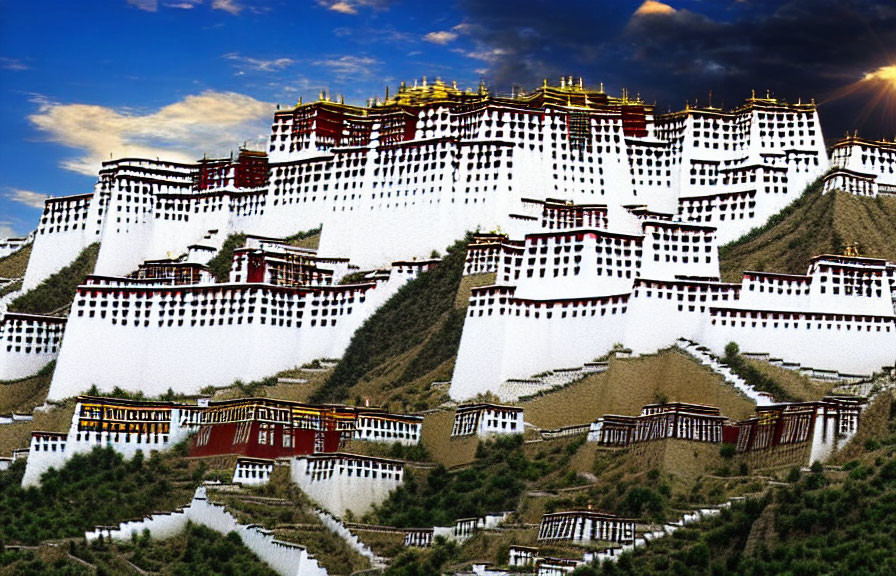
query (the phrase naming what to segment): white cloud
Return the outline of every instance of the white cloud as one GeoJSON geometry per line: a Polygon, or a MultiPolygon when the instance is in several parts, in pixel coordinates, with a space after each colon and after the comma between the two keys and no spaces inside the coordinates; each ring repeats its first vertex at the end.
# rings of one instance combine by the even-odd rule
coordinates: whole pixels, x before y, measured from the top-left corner
{"type": "Polygon", "coordinates": [[[50,195],[34,192],[29,190],[13,188],[8,188],[9,192],[8,197],[12,201],[24,204],[31,207],[42,209],[44,206],[44,201],[51,196],[50,195]]]}
{"type": "Polygon", "coordinates": [[[458,49],[455,52],[470,58],[487,62],[492,63],[496,62],[508,52],[501,48],[492,48],[488,49],[470,50],[470,51],[458,49]]]}
{"type": "Polygon", "coordinates": [[[27,70],[29,67],[20,60],[18,59],[6,57],[0,57],[0,69],[10,70],[15,71],[20,71],[27,70]]]}
{"type": "Polygon", "coordinates": [[[270,72],[280,70],[294,64],[293,60],[289,58],[261,59],[246,56],[242,56],[237,53],[224,54],[223,58],[227,59],[235,63],[236,66],[241,69],[246,69],[263,72],[270,72]]]}
{"type": "Polygon", "coordinates": [[[103,161],[110,158],[132,156],[153,158],[162,157],[176,161],[192,162],[204,153],[215,155],[225,154],[237,144],[247,139],[264,141],[274,106],[239,93],[206,91],[200,94],[188,96],[181,100],[152,112],[142,114],[127,110],[87,104],[62,104],[39,98],[35,100],[39,110],[28,118],[50,141],[83,151],[80,155],[63,160],[61,167],[82,174],[95,175],[103,161]]]}
{"type": "Polygon", "coordinates": [[[343,1],[338,1],[329,5],[328,8],[333,11],[345,14],[357,14],[357,10],[353,6],[347,2],[343,1]]]}
{"type": "Polygon", "coordinates": [[[382,7],[386,4],[386,0],[318,0],[318,5],[322,6],[329,10],[348,15],[354,15],[358,13],[359,8],[365,7],[376,8],[382,7]]]}
{"type": "Polygon", "coordinates": [[[183,9],[188,10],[193,8],[202,3],[202,0],[186,0],[186,1],[167,3],[163,4],[167,8],[183,9]]]}
{"type": "Polygon", "coordinates": [[[151,12],[156,12],[158,9],[158,0],[127,0],[128,4],[137,8],[144,11],[151,12]]]}
{"type": "Polygon", "coordinates": [[[237,0],[213,0],[212,7],[214,9],[221,10],[229,13],[233,15],[239,15],[242,10],[243,10],[243,6],[238,3],[237,0]]]}
{"type": "Polygon", "coordinates": [[[436,44],[445,45],[453,41],[458,37],[457,33],[449,31],[438,31],[434,32],[430,32],[424,36],[424,40],[436,44]]]}
{"type": "Polygon", "coordinates": [[[372,73],[372,68],[380,64],[380,61],[374,58],[347,55],[337,58],[333,58],[321,61],[316,64],[328,68],[331,74],[339,79],[344,79],[348,77],[369,77],[372,73]]]}

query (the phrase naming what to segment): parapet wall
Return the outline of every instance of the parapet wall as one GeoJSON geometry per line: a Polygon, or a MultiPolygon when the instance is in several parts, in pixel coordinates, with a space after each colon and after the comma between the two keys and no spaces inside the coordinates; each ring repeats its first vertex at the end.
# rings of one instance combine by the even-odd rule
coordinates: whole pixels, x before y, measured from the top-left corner
{"type": "Polygon", "coordinates": [[[199,487],[191,503],[182,510],[170,513],[154,514],[140,521],[126,522],[114,528],[99,528],[85,533],[86,540],[92,541],[101,537],[119,540],[130,540],[133,534],[141,535],[144,529],[148,529],[153,538],[162,539],[171,537],[181,532],[188,521],[203,525],[222,534],[237,533],[245,545],[263,561],[281,576],[326,576],[327,573],[307,551],[304,547],[275,539],[270,531],[254,525],[242,525],[221,505],[212,503],[207,500],[205,487],[199,487]]]}

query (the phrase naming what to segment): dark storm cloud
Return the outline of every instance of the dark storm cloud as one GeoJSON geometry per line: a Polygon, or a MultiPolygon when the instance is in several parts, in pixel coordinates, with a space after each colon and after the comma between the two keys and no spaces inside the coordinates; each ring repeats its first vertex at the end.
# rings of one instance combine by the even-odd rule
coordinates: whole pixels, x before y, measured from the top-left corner
{"type": "Polygon", "coordinates": [[[658,104],[660,110],[681,108],[686,100],[705,104],[711,89],[714,104],[737,105],[754,90],[764,97],[766,90],[790,100],[815,98],[821,105],[822,123],[829,138],[855,127],[868,136],[891,137],[896,133],[896,111],[870,107],[877,90],[883,85],[867,82],[846,91],[867,73],[896,63],[896,3],[892,0],[725,0],[665,0],[635,14],[642,1],[585,2],[559,3],[554,7],[543,2],[463,2],[467,19],[461,29],[475,43],[477,55],[487,62],[487,79],[498,91],[509,91],[511,84],[538,85],[544,76],[555,78],[562,74],[584,75],[592,84],[603,79],[614,92],[624,87],[658,104]]]}

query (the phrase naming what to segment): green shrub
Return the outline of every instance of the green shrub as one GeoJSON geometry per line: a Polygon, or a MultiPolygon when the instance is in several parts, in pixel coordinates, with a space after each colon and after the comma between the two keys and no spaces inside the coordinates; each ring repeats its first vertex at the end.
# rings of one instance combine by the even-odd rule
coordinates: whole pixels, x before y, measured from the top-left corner
{"type": "Polygon", "coordinates": [[[18,297],[10,303],[9,310],[13,312],[36,314],[49,314],[72,304],[77,291],[77,287],[85,282],[87,276],[93,272],[99,250],[99,243],[94,243],[85,248],[72,263],[47,278],[36,287],[18,297]]]}
{"type": "Polygon", "coordinates": [[[218,252],[207,264],[212,274],[218,282],[227,282],[229,278],[229,274],[232,264],[234,250],[244,246],[246,241],[246,234],[231,234],[224,241],[221,248],[218,252]]]}

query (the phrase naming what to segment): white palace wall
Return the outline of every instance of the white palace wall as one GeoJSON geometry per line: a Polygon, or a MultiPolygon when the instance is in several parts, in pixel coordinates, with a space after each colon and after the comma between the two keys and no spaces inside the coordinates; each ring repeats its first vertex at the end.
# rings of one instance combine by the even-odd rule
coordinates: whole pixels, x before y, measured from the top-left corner
{"type": "Polygon", "coordinates": [[[47,200],[41,219],[35,234],[34,242],[22,286],[23,293],[33,289],[48,277],[68,265],[91,243],[100,241],[101,205],[105,202],[105,198],[101,197],[97,183],[97,191],[93,193],[47,200]]]}
{"type": "Polygon", "coordinates": [[[514,299],[512,289],[501,287],[486,287],[472,292],[450,391],[454,399],[470,398],[480,393],[495,392],[506,379],[525,378],[552,368],[582,365],[620,341],[624,332],[628,295],[575,300],[535,301],[514,299]]]}
{"type": "Polygon", "coordinates": [[[8,313],[0,317],[0,381],[20,379],[35,374],[57,357],[66,323],[65,318],[13,313],[8,313]]]}
{"type": "Polygon", "coordinates": [[[871,373],[896,362],[896,322],[892,316],[869,316],[845,314],[757,312],[724,309],[711,312],[704,336],[700,341],[721,357],[728,342],[736,342],[741,350],[767,352],[776,357],[785,357],[789,361],[816,368],[859,374],[871,373]]]}
{"type": "Polygon", "coordinates": [[[400,461],[337,453],[333,454],[291,458],[290,462],[291,478],[294,483],[313,500],[330,513],[340,518],[349,510],[357,517],[362,516],[374,506],[385,501],[394,490],[403,483],[404,463],[400,461]]]}
{"type": "Polygon", "coordinates": [[[340,358],[359,325],[404,283],[390,280],[380,284],[316,289],[282,289],[260,284],[225,284],[169,288],[131,288],[87,285],[80,287],[73,306],[65,340],[61,350],[47,399],[52,400],[74,396],[87,390],[94,384],[104,393],[120,385],[156,398],[171,388],[176,392],[196,393],[205,386],[227,386],[237,379],[253,381],[319,358],[340,358]]]}

